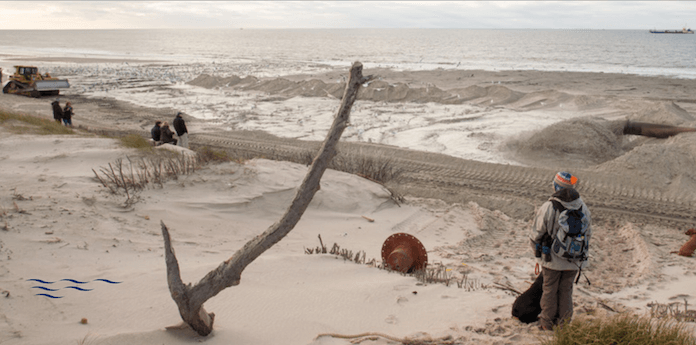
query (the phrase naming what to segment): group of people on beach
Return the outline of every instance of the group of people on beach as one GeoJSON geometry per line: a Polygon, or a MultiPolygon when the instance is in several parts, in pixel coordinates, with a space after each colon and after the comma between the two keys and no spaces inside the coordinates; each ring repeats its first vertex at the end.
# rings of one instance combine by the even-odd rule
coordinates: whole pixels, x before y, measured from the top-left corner
{"type": "Polygon", "coordinates": [[[53,112],[54,120],[59,123],[63,122],[64,126],[72,127],[73,108],[70,101],[66,102],[65,107],[61,108],[59,101],[57,99],[51,103],[53,112]]]}
{"type": "Polygon", "coordinates": [[[156,145],[166,144],[177,145],[184,148],[189,148],[188,137],[188,131],[181,112],[178,112],[172,122],[178,139],[174,138],[174,133],[169,127],[169,123],[167,122],[157,121],[151,130],[151,136],[156,145]]]}

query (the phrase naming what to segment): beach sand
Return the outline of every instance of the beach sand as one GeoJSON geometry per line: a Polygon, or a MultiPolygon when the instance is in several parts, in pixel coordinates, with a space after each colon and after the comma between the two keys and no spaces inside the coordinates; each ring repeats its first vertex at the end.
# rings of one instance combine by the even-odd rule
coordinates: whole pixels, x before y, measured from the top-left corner
{"type": "MultiPolygon", "coordinates": [[[[461,343],[494,344],[534,344],[547,335],[510,317],[515,294],[499,287],[505,284],[523,292],[533,281],[535,261],[528,245],[529,221],[472,203],[461,204],[408,197],[398,206],[381,186],[354,175],[328,170],[311,205],[293,231],[246,268],[240,285],[226,289],[205,304],[207,311],[216,314],[213,334],[202,338],[189,329],[165,329],[182,321],[167,288],[160,220],[169,227],[185,283],[196,282],[281,217],[308,168],[303,165],[257,159],[241,163],[211,164],[196,172],[140,191],[138,203],[124,207],[125,195],[112,195],[95,179],[93,171],[127,157],[137,160],[138,152],[120,147],[115,140],[88,135],[46,136],[12,134],[8,127],[0,127],[0,228],[0,281],[0,343],[7,344],[160,344],[348,344],[353,340],[319,335],[328,333],[350,335],[372,332],[400,339],[452,338],[461,343]],[[460,288],[456,282],[423,284],[411,276],[394,273],[329,254],[305,254],[305,249],[319,246],[319,234],[327,248],[335,244],[354,252],[364,251],[366,259],[381,261],[380,248],[389,235],[400,232],[412,234],[425,245],[431,266],[442,264],[455,279],[467,279],[460,288]]],[[[684,133],[669,139],[612,138],[600,145],[594,139],[605,134],[601,128],[587,134],[586,128],[627,119],[695,127],[694,81],[606,74],[517,71],[404,72],[381,70],[372,72],[393,85],[406,82],[422,96],[436,88],[465,97],[466,91],[475,96],[456,105],[522,113],[536,111],[551,117],[577,113],[589,123],[567,135],[585,136],[584,148],[596,147],[588,153],[571,153],[576,164],[659,187],[694,194],[694,133],[684,133]],[[458,84],[467,75],[472,75],[466,85],[458,84]]],[[[626,311],[649,313],[648,303],[694,302],[696,260],[671,254],[689,239],[681,230],[654,225],[606,220],[595,225],[588,276],[593,285],[575,285],[575,315],[610,315],[626,311]]],[[[170,119],[175,109],[142,107],[113,99],[66,95],[76,109],[75,124],[94,129],[149,130],[154,119],[170,119]]],[[[278,107],[299,104],[294,116],[321,115],[326,122],[339,103],[329,96],[290,97],[288,88],[272,91],[270,85],[281,83],[276,77],[265,90],[233,89],[247,101],[264,107],[264,98],[281,97],[278,107]]],[[[507,143],[521,165],[569,164],[562,148],[536,144],[555,137],[540,127],[507,143]]],[[[0,94],[0,108],[51,118],[49,100],[0,94]]],[[[384,110],[418,106],[424,113],[445,107],[444,96],[435,101],[384,100],[357,100],[356,107],[384,110]]],[[[334,80],[341,72],[285,77],[292,82],[315,79],[334,80]]],[[[209,121],[190,118],[187,123],[191,132],[216,129],[209,121]]],[[[379,335],[361,339],[363,344],[389,344],[395,342],[379,335]]],[[[579,121],[578,116],[568,116],[567,121],[579,121]]]]}

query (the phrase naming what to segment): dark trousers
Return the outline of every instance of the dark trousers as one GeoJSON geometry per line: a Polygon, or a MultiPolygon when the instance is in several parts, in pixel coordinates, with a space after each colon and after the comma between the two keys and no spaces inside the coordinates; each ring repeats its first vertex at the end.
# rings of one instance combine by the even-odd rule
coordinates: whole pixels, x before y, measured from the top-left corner
{"type": "Polygon", "coordinates": [[[543,280],[543,292],[541,300],[541,304],[540,325],[550,329],[553,325],[558,325],[566,321],[569,322],[573,314],[573,303],[572,296],[574,279],[577,274],[577,270],[567,271],[557,271],[546,268],[542,268],[543,280]]]}

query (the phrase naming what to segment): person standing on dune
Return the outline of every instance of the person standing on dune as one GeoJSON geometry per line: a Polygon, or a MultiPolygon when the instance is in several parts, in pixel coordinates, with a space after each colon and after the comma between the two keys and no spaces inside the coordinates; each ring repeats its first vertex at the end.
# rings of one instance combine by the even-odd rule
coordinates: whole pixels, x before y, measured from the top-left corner
{"type": "Polygon", "coordinates": [[[63,114],[63,110],[60,105],[58,99],[51,103],[51,104],[53,112],[53,116],[55,121],[60,124],[62,122],[63,114]]]}
{"type": "Polygon", "coordinates": [[[555,176],[553,182],[555,193],[536,212],[530,238],[537,258],[543,258],[541,261],[543,281],[543,291],[540,304],[541,308],[541,313],[539,317],[539,327],[543,330],[551,330],[555,326],[561,326],[565,323],[570,321],[573,314],[573,278],[577,277],[575,284],[579,280],[582,269],[588,266],[589,243],[591,236],[591,218],[589,210],[575,188],[578,178],[567,172],[558,172],[555,176]]]}
{"type": "Polygon", "coordinates": [[[173,125],[175,129],[176,133],[179,138],[178,145],[185,148],[189,149],[188,140],[188,133],[184,119],[182,117],[182,113],[178,112],[174,120],[173,121],[173,125]]]}
{"type": "Polygon", "coordinates": [[[73,109],[71,103],[72,102],[66,102],[66,106],[63,110],[63,122],[65,126],[72,127],[72,123],[71,119],[73,114],[73,109]]]}

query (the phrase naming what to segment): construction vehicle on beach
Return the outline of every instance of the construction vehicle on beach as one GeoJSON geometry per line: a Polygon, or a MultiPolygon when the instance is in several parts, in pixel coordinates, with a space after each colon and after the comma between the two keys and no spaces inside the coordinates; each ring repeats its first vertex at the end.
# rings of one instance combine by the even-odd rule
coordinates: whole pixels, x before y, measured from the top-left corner
{"type": "Polygon", "coordinates": [[[38,72],[38,68],[34,66],[15,66],[15,73],[9,77],[9,81],[3,88],[3,93],[18,94],[32,97],[51,96],[59,95],[60,89],[69,88],[70,86],[67,79],[60,79],[51,77],[49,73],[42,75],[38,72]]]}

